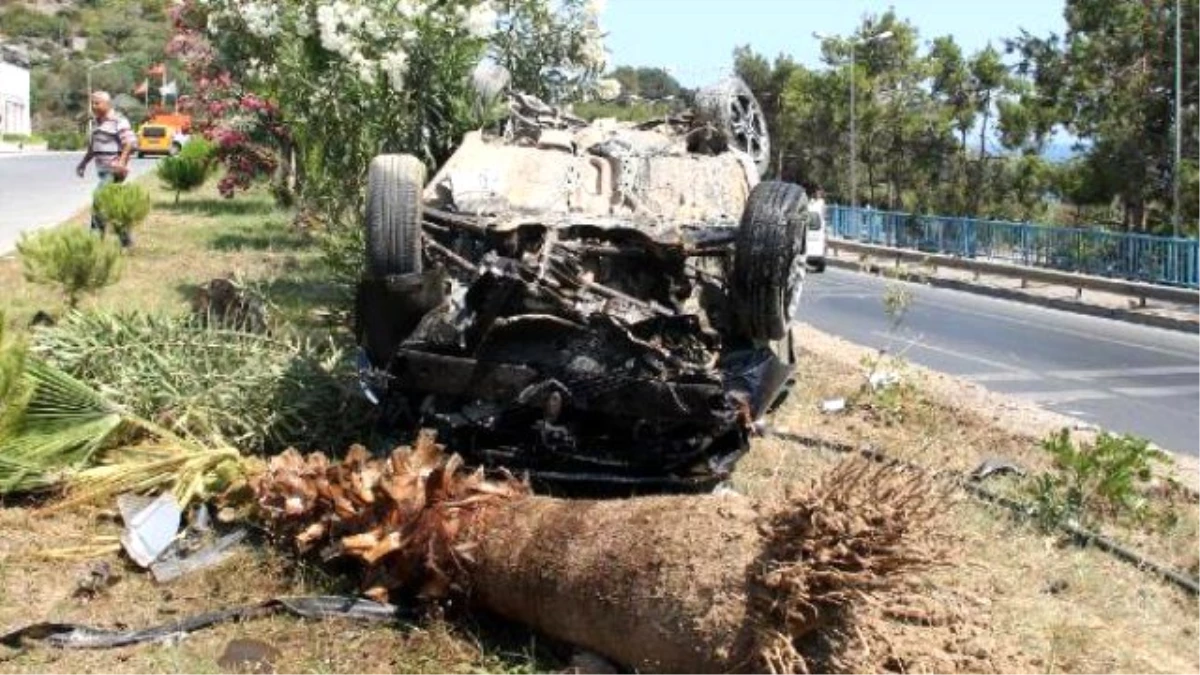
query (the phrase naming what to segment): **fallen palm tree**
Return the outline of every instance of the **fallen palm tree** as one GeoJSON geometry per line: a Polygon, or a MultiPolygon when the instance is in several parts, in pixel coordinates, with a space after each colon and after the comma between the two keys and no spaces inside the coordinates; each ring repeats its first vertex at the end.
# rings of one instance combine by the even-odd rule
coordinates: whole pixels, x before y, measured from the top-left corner
{"type": "Polygon", "coordinates": [[[496,479],[463,471],[457,457],[445,457],[430,437],[422,437],[413,449],[400,448],[386,459],[371,459],[362,448],[354,448],[342,463],[290,451],[274,458],[253,484],[260,510],[273,527],[303,550],[361,561],[367,593],[377,598],[398,590],[417,590],[429,598],[459,593],[480,606],[639,670],[700,672],[733,671],[795,672],[809,667],[806,654],[813,641],[848,630],[857,604],[895,591],[906,576],[938,561],[938,548],[930,545],[928,525],[939,505],[928,484],[910,474],[864,462],[843,464],[781,504],[765,504],[737,496],[671,496],[602,501],[557,499],[532,495],[525,484],[506,475],[496,479]]]}
{"type": "Polygon", "coordinates": [[[340,350],[293,337],[268,335],[228,328],[221,322],[135,313],[70,312],[55,326],[38,330],[28,340],[0,339],[0,496],[66,487],[71,496],[51,508],[61,508],[83,501],[104,502],[123,492],[172,491],[182,504],[220,493],[231,480],[256,469],[253,454],[283,447],[292,442],[337,443],[351,434],[363,417],[346,387],[340,350]]]}

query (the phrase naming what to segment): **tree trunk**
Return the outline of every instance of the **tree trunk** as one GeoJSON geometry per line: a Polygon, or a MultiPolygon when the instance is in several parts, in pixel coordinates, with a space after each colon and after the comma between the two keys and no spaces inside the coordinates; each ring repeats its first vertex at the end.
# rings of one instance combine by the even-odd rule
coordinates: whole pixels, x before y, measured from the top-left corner
{"type": "Polygon", "coordinates": [[[928,482],[911,473],[861,461],[844,463],[786,502],[766,504],[738,496],[692,495],[603,500],[566,500],[534,496],[515,480],[493,481],[461,472],[457,456],[446,460],[419,441],[416,450],[399,449],[388,459],[372,460],[363,448],[353,449],[341,465],[330,465],[323,456],[288,452],[271,460],[265,474],[254,481],[257,501],[276,533],[292,535],[303,551],[333,546],[364,564],[367,594],[377,598],[391,591],[420,589],[426,597],[440,597],[456,589],[475,604],[561,640],[587,648],[633,669],[658,672],[789,672],[832,667],[839,655],[811,653],[811,639],[822,630],[832,635],[851,631],[855,604],[903,589],[906,573],[926,567],[943,553],[927,536],[930,518],[941,509],[928,482]]]}
{"type": "Polygon", "coordinates": [[[973,192],[971,212],[972,217],[979,217],[981,211],[985,182],[986,162],[987,158],[986,147],[986,136],[990,112],[990,95],[984,100],[979,142],[979,156],[977,160],[977,173],[976,188],[973,192]]]}

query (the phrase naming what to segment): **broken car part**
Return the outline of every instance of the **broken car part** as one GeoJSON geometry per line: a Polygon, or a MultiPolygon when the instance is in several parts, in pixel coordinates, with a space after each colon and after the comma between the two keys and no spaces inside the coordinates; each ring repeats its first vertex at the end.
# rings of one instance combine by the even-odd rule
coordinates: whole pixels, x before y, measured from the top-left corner
{"type": "Polygon", "coordinates": [[[780,395],[796,362],[788,326],[796,319],[803,278],[808,195],[798,185],[759,181],[758,155],[768,147],[760,110],[745,85],[733,80],[707,109],[639,125],[603,120],[588,123],[528,95],[513,94],[505,135],[496,138],[473,131],[428,183],[424,166],[412,156],[380,155],[370,164],[366,216],[366,271],[356,299],[356,333],[365,357],[360,376],[365,395],[381,404],[396,428],[430,427],[473,462],[527,472],[537,480],[566,485],[636,485],[643,489],[709,490],[726,478],[747,449],[753,423],[780,395]],[[697,132],[715,130],[727,143],[696,144],[697,132]]]}
{"type": "Polygon", "coordinates": [[[376,622],[396,621],[400,616],[400,607],[364,599],[338,596],[312,596],[276,598],[257,604],[210,612],[149,628],[137,630],[111,630],[69,623],[46,622],[34,624],[0,635],[0,644],[13,648],[19,648],[25,640],[39,641],[54,647],[70,649],[104,649],[171,640],[195,631],[229,621],[243,621],[285,612],[299,617],[319,620],[338,618],[376,622]]]}

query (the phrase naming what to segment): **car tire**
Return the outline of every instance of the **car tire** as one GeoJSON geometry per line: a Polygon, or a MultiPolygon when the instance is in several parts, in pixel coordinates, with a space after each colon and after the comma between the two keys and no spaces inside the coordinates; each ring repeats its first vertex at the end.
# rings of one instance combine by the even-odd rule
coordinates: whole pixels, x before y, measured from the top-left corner
{"type": "Polygon", "coordinates": [[[730,77],[697,92],[695,101],[694,111],[698,121],[712,125],[726,138],[729,147],[747,154],[753,161],[761,175],[765,175],[770,166],[770,138],[765,115],[749,86],[739,77],[730,77]]]}
{"type": "Polygon", "coordinates": [[[168,155],[173,157],[179,155],[182,149],[181,145],[177,143],[172,143],[168,151],[168,155]]]}
{"type": "Polygon", "coordinates": [[[425,166],[415,157],[410,155],[381,155],[374,158],[369,166],[366,215],[366,258],[368,275],[376,278],[421,272],[422,268],[421,249],[422,208],[421,198],[426,174],[425,166]]]}
{"type": "Polygon", "coordinates": [[[810,266],[814,272],[819,273],[824,273],[826,269],[826,262],[825,258],[815,258],[810,261],[810,266]]]}
{"type": "Polygon", "coordinates": [[[798,185],[776,181],[763,181],[753,189],[746,204],[736,236],[736,246],[730,284],[731,295],[740,335],[755,341],[771,341],[783,338],[794,316],[804,277],[804,237],[811,214],[807,210],[807,193],[798,185]]]}
{"type": "Polygon", "coordinates": [[[145,157],[145,153],[141,151],[139,151],[135,154],[138,159],[144,159],[145,157]]]}

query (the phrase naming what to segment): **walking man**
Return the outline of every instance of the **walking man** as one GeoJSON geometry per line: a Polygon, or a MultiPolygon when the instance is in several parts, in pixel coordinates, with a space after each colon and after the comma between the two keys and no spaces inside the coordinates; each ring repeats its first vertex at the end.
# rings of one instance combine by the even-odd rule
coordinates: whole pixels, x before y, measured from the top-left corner
{"type": "MultiPolygon", "coordinates": [[[[121,183],[128,174],[129,159],[137,141],[128,119],[113,110],[110,95],[102,90],[92,94],[90,103],[94,121],[86,153],[76,170],[78,176],[83,177],[89,161],[94,160],[98,182],[97,189],[112,182],[121,183]]],[[[103,237],[107,228],[93,201],[91,228],[103,237]]],[[[128,248],[133,245],[129,232],[119,232],[122,247],[128,248]]]]}

